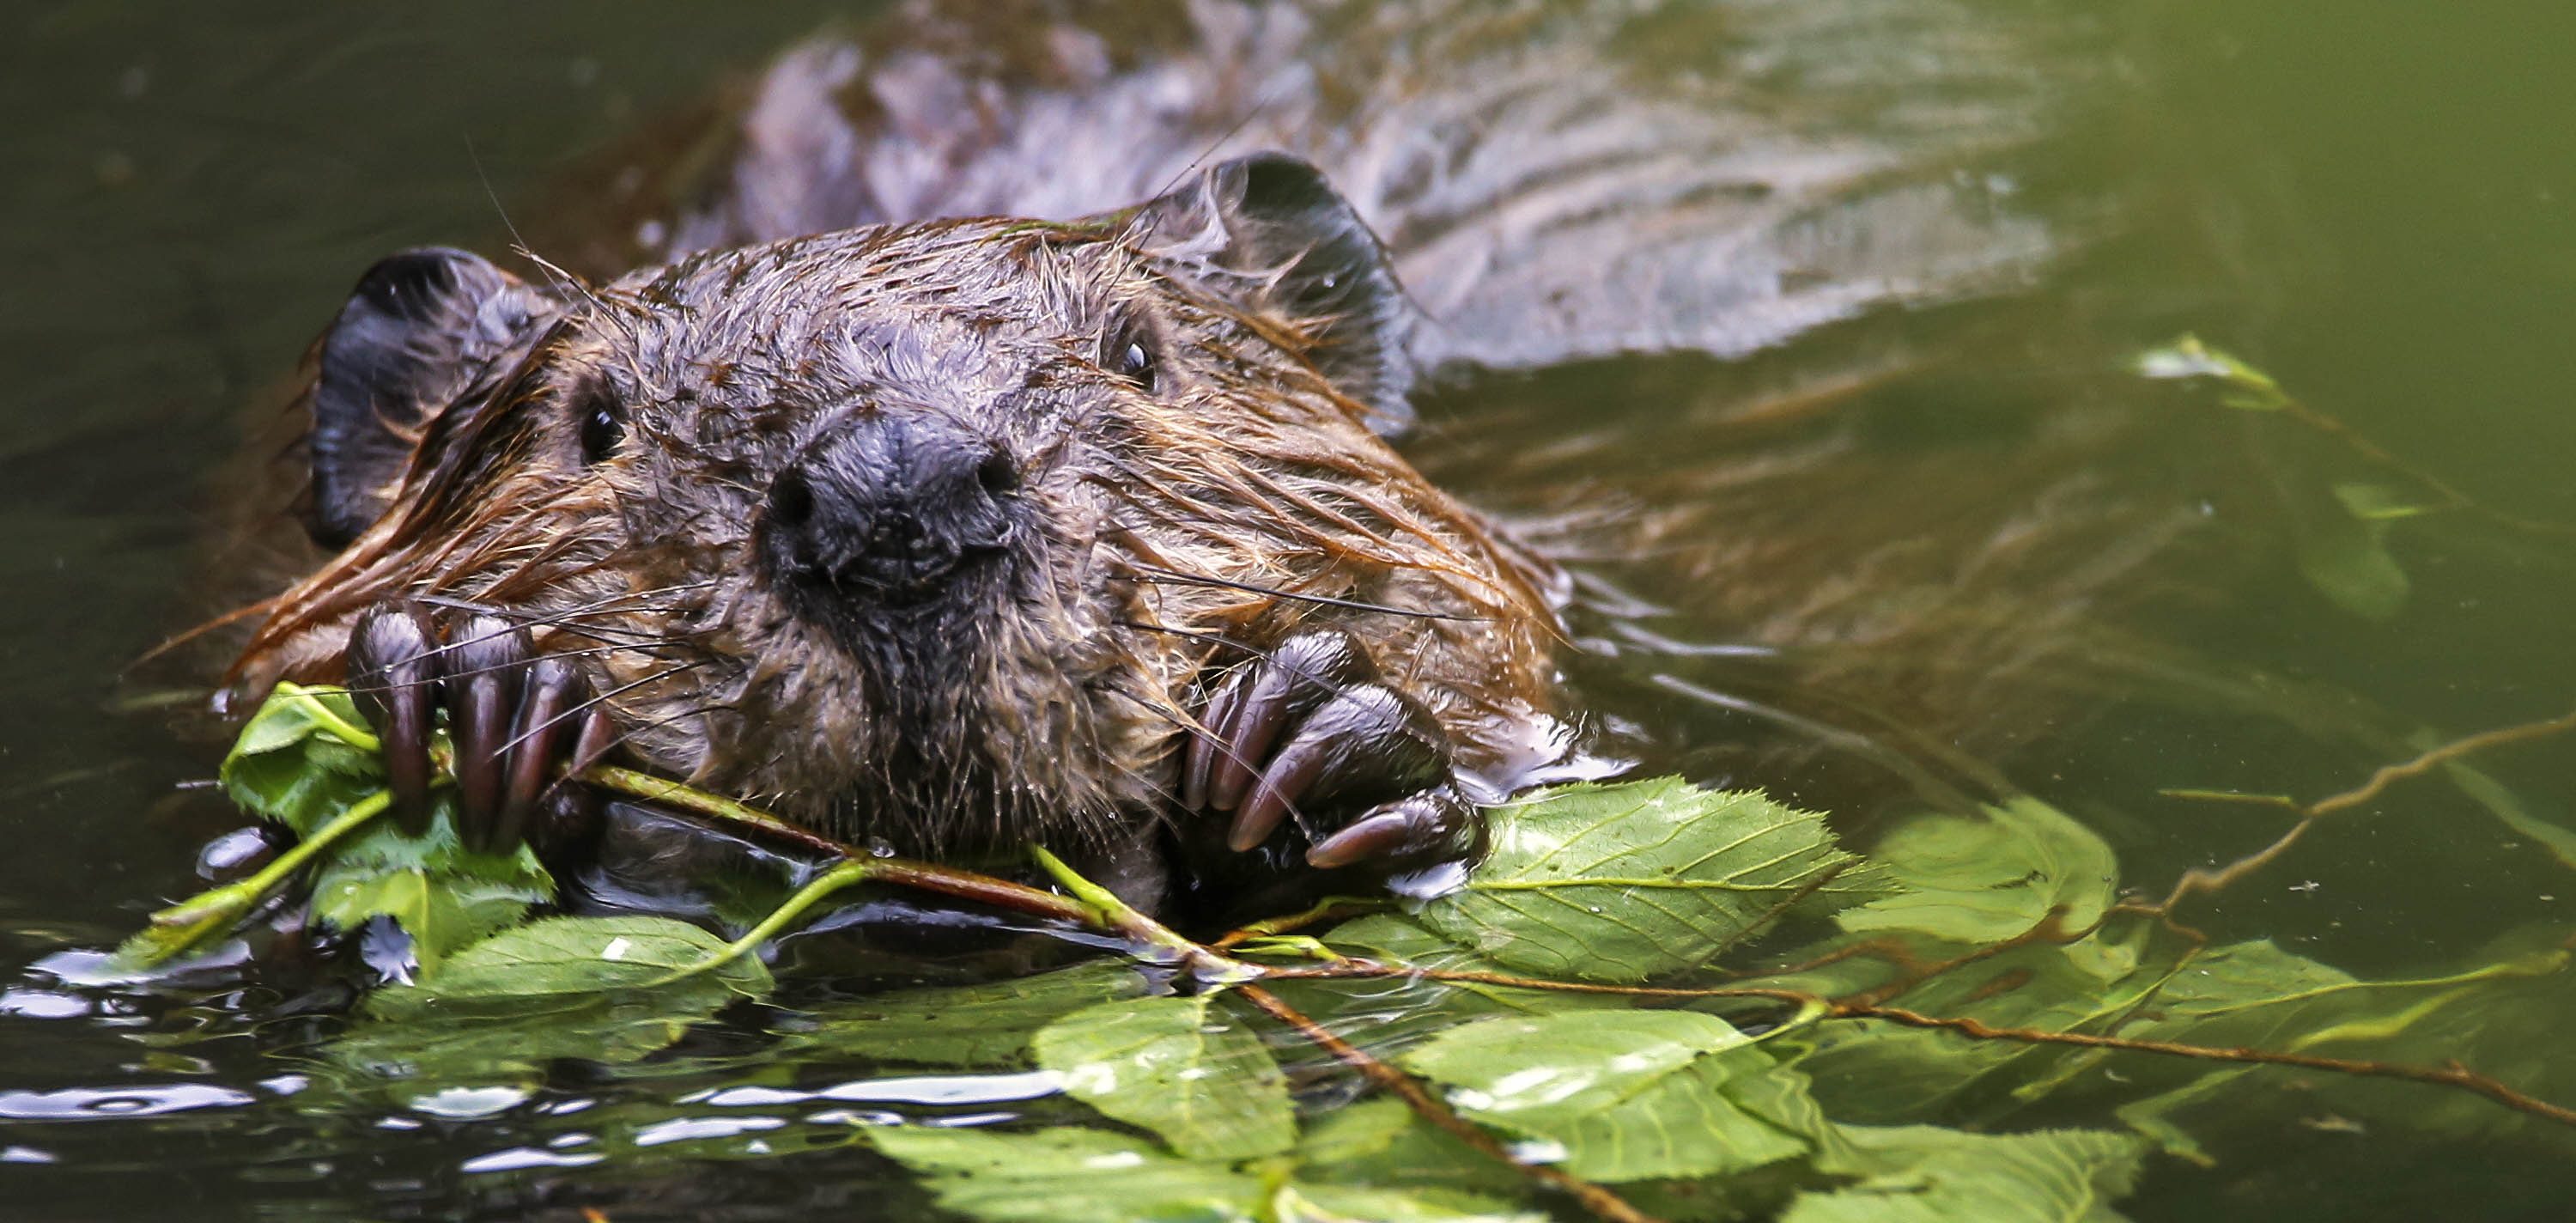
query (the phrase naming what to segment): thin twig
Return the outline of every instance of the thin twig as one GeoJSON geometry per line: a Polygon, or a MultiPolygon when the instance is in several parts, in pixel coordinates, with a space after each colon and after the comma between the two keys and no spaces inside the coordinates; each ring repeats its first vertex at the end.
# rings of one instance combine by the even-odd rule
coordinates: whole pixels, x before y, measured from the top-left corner
{"type": "MultiPolygon", "coordinates": [[[[2296,821],[2271,843],[2220,868],[2187,870],[2160,904],[2122,906],[2122,910],[2167,919],[2178,902],[2197,892],[2215,892],[2259,870],[2285,853],[2323,817],[2368,803],[2397,781],[2421,775],[2450,761],[2486,748],[2547,737],[2576,729],[2576,710],[2557,718],[2481,732],[2431,749],[2412,759],[2379,767],[2362,785],[2303,806],[2283,800],[2297,815],[2296,821]]],[[[2273,803],[2273,796],[2242,796],[2241,801],[2273,803]]],[[[2177,796],[2198,798],[2211,797],[2207,792],[2180,791],[2177,796]]]]}
{"type": "Polygon", "coordinates": [[[2078,1046],[2216,1061],[2292,1066],[2354,1075],[2392,1078],[2469,1090],[2523,1113],[2576,1127],[2576,1110],[2523,1094],[2454,1060],[2439,1068],[2395,1063],[2024,1028],[1997,1028],[1974,1019],[1929,1016],[1910,1010],[1864,1002],[1834,1001],[1807,991],[1758,987],[1689,988],[1626,986],[1556,981],[1483,971],[1425,969],[1352,960],[1338,964],[1267,969],[1264,979],[1421,979],[1551,991],[1667,999],[1753,998],[1819,1009],[1830,1019],[1876,1019],[1919,1028],[1949,1031],[1975,1039],[2078,1046]]]}

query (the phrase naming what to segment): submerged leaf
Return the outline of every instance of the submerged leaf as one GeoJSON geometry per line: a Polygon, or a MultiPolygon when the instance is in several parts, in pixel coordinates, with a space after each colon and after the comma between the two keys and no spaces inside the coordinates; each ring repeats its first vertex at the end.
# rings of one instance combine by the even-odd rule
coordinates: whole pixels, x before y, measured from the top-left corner
{"type": "Polygon", "coordinates": [[[1283,1077],[1259,1038],[1243,1025],[1214,1012],[1211,995],[1189,997],[1149,997],[1103,1003],[1070,1014],[1038,1031],[1032,1043],[1039,1065],[1060,1075],[1068,1093],[1113,1118],[1154,1131],[1184,1157],[1230,1159],[1270,1154],[1286,1149],[1296,1140],[1295,1119],[1283,1077]]]}
{"type": "Polygon", "coordinates": [[[1031,1065],[1027,1052],[1031,1037],[1040,1029],[1074,1011],[1103,1002],[1141,997],[1150,989],[1148,979],[1127,962],[1095,961],[1033,976],[968,986],[902,990],[834,1006],[818,1026],[786,1036],[777,1051],[784,1056],[816,1051],[862,1051],[872,1060],[973,1068],[1005,1068],[1031,1065]]]}
{"type": "Polygon", "coordinates": [[[1839,914],[1836,922],[1855,933],[1905,929],[1964,944],[1997,943],[2026,934],[2061,907],[2060,928],[2079,931],[2096,923],[2116,898],[2118,861],[2108,845],[2089,829],[2036,799],[2026,797],[1986,808],[1980,817],[1927,813],[1898,826],[1873,849],[1872,858],[1888,867],[1904,890],[1839,914]]]}
{"type": "Polygon", "coordinates": [[[2123,1218],[2109,1204],[2133,1188],[2144,1144],[2126,1135],[2087,1131],[2051,1131],[2013,1135],[1981,1135],[1929,1126],[1891,1128],[1843,1127],[1842,1133],[1856,1152],[1849,1166],[1830,1166],[1824,1170],[1861,1175],[1859,1182],[1836,1191],[1800,1193],[1781,1223],[2116,1223],[2123,1218]]]}
{"type": "Polygon", "coordinates": [[[1625,982],[1696,967],[1810,895],[1848,901],[1871,885],[1839,877],[1859,861],[1836,848],[1821,816],[1784,807],[1755,792],[1705,792],[1676,777],[1622,784],[1567,786],[1497,810],[1490,858],[1465,886],[1430,903],[1415,917],[1424,927],[1506,968],[1539,976],[1625,982]]]}
{"type": "Polygon", "coordinates": [[[2342,609],[2369,620],[2387,620],[2402,610],[2412,588],[2408,577],[2386,545],[2387,521],[2346,518],[2312,524],[2300,532],[2296,545],[2297,569],[2312,587],[2342,609]]]}

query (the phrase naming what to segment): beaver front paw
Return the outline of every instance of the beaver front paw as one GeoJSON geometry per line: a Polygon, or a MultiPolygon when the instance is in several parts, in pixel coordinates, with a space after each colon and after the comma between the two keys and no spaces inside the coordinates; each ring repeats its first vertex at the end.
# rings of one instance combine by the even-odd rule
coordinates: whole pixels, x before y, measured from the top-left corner
{"type": "Polygon", "coordinates": [[[458,834],[467,847],[488,852],[511,849],[530,835],[532,816],[566,759],[584,765],[602,753],[608,724],[589,709],[587,686],[569,659],[537,653],[527,628],[485,613],[458,613],[441,620],[419,604],[406,601],[380,605],[359,617],[346,653],[348,687],[382,738],[386,774],[396,816],[413,836],[427,831],[430,813],[431,737],[437,711],[445,710],[458,791],[458,834]]]}
{"type": "Polygon", "coordinates": [[[1207,702],[1183,763],[1181,802],[1189,809],[1234,812],[1226,844],[1237,853],[1260,847],[1291,815],[1309,844],[1305,861],[1321,869],[1367,863],[1390,873],[1474,855],[1484,834],[1480,813],[1453,788],[1449,739],[1431,712],[1418,701],[1385,684],[1365,647],[1342,629],[1320,628],[1297,632],[1229,677],[1207,702]]]}

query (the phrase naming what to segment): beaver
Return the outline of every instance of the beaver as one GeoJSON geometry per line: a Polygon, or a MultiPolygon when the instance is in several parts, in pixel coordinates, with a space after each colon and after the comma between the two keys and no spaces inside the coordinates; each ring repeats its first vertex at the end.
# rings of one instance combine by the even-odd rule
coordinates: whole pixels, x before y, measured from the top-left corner
{"type": "MultiPolygon", "coordinates": [[[[606,154],[529,228],[549,257],[523,278],[456,250],[406,251],[370,270],[307,363],[304,525],[333,556],[279,597],[227,678],[236,703],[282,678],[350,680],[387,730],[399,809],[420,820],[436,710],[456,737],[466,836],[496,846],[542,827],[555,772],[612,751],[840,835],[939,854],[1034,839],[1110,864],[1178,853],[1187,874],[1324,868],[1437,887],[1478,845],[1476,806],[1568,748],[1555,693],[1565,581],[1533,548],[1427,483],[1388,446],[1424,393],[1490,375],[1666,353],[1728,359],[1885,308],[2024,287],[2062,254],[2063,232],[1961,169],[2045,129],[2049,56],[1988,54],[2027,34],[1945,6],[1425,2],[1349,5],[905,6],[856,37],[831,35],[786,53],[754,82],[606,154]]],[[[2029,514],[2006,493],[1955,524],[1964,546],[1908,546],[1988,582],[2028,551],[2029,514]]],[[[1826,634],[1798,596],[1770,610],[1780,637],[1826,634]]],[[[1148,869],[1120,882],[1150,899],[1170,877],[1148,869]]],[[[2119,576],[2097,562],[2064,605],[2119,576]]],[[[1991,624],[2022,605],[1977,591],[1991,624]]],[[[1782,565],[1762,589],[1802,584],[1782,565]]]]}
{"type": "Polygon", "coordinates": [[[1084,849],[1132,843],[1156,812],[1227,812],[1227,847],[1397,875],[1465,858],[1478,843],[1476,810],[1542,747],[1552,637],[1548,570],[1408,468],[1365,422],[1400,385],[1402,311],[1381,248],[1311,165],[1275,154],[1220,162],[1167,195],[1107,217],[1053,224],[984,219],[870,227],[696,255],[591,289],[530,285],[460,250],[406,251],[372,268],[319,348],[310,389],[313,530],[344,550],[278,601],[237,671],[246,691],[286,678],[349,681],[384,728],[398,808],[424,815],[432,709],[443,709],[456,746],[461,830],[471,844],[516,843],[561,764],[616,747],[648,767],[757,802],[826,833],[936,852],[1030,840],[1084,849]]]}

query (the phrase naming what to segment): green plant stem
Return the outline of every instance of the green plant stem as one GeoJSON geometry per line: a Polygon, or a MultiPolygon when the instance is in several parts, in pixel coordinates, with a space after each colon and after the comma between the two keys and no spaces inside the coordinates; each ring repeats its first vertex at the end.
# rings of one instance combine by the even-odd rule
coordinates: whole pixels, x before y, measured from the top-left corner
{"type": "Polygon", "coordinates": [[[283,853],[255,874],[154,913],[148,920],[154,935],[132,955],[137,967],[152,968],[197,945],[214,930],[229,928],[320,853],[385,810],[391,800],[390,791],[380,790],[352,804],[347,810],[283,853]]]}
{"type": "Polygon", "coordinates": [[[335,737],[357,751],[370,755],[381,754],[381,741],[379,737],[366,728],[355,725],[342,718],[317,696],[319,689],[280,680],[276,686],[277,693],[286,696],[302,707],[335,737]]]}
{"type": "Polygon", "coordinates": [[[1157,958],[1187,966],[1202,982],[1214,984],[1238,984],[1261,978],[1264,969],[1233,959],[1185,937],[1140,912],[1104,888],[1079,874],[1043,847],[1032,845],[1029,851],[1042,868],[1087,909],[1087,924],[1107,929],[1162,954],[1157,958]]]}
{"type": "Polygon", "coordinates": [[[830,894],[874,878],[876,862],[856,859],[845,861],[811,881],[741,937],[706,958],[645,983],[644,988],[656,988],[702,972],[711,971],[755,951],[764,942],[773,937],[830,894]]]}

